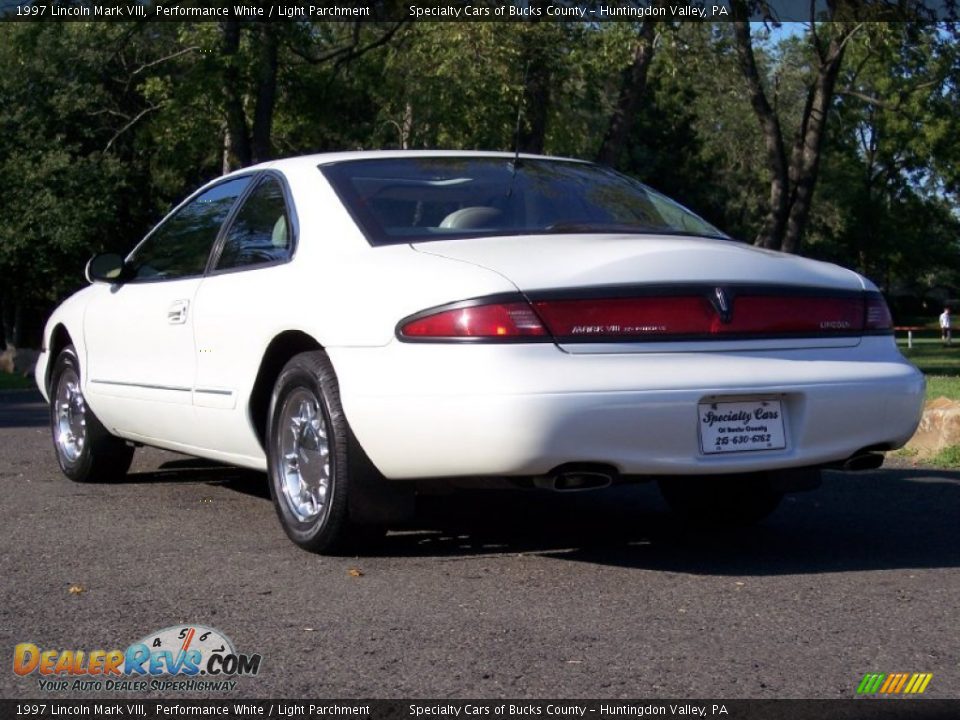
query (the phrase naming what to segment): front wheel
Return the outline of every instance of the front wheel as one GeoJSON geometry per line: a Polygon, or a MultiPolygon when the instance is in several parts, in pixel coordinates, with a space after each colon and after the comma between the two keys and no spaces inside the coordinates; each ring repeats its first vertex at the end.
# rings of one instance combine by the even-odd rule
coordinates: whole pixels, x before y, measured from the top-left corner
{"type": "Polygon", "coordinates": [[[774,488],[769,473],[753,473],[727,476],[687,477],[662,478],[659,483],[662,495],[674,512],[686,520],[709,527],[739,527],[755,524],[776,510],[784,494],[774,488]]]}
{"type": "Polygon", "coordinates": [[[56,359],[51,380],[50,422],[53,442],[59,464],[65,476],[77,482],[107,482],[121,478],[127,473],[133,458],[134,448],[121,439],[110,434],[87,405],[83,395],[80,377],[80,367],[74,347],[70,345],[63,349],[56,359]]]}
{"type": "Polygon", "coordinates": [[[349,451],[352,440],[340,402],[336,377],[329,359],[321,350],[298,354],[287,363],[276,382],[270,405],[268,431],[268,464],[271,494],[281,523],[286,533],[296,544],[312,552],[333,554],[355,549],[384,535],[382,527],[356,524],[350,517],[350,495],[358,492],[356,475],[362,468],[352,467],[356,453],[349,451]]]}

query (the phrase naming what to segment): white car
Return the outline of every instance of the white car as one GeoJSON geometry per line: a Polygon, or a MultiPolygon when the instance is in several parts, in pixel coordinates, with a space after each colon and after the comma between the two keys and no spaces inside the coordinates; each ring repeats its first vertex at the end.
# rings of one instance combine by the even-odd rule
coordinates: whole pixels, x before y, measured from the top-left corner
{"type": "Polygon", "coordinates": [[[150,445],[266,472],[282,526],[297,545],[329,553],[365,539],[409,512],[418,480],[587,490],[626,480],[658,479],[670,505],[697,520],[718,523],[755,521],[772,511],[784,491],[815,486],[823,467],[862,469],[880,466],[883,452],[904,445],[919,424],[924,378],[896,349],[887,305],[873,283],[848,269],[737,243],[692,213],[648,187],[606,168],[575,160],[497,153],[382,151],[304,156],[247,168],[209,183],[173,210],[128,256],[98,255],[87,266],[89,286],[62,303],[46,326],[36,377],[50,403],[54,446],[62,470],[74,481],[104,481],[127,472],[135,445],[150,445]]]}

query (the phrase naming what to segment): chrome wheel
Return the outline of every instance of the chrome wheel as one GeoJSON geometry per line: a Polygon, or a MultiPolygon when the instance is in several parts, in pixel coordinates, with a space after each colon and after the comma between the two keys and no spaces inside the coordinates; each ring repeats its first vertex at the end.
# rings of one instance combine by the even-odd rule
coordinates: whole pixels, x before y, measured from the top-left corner
{"type": "Polygon", "coordinates": [[[60,375],[56,393],[56,427],[55,440],[58,451],[66,461],[73,463],[81,456],[86,442],[87,432],[87,408],[80,387],[79,377],[72,368],[66,368],[60,375]]]}
{"type": "Polygon", "coordinates": [[[316,395],[308,389],[300,387],[292,391],[283,402],[279,419],[279,451],[276,455],[278,466],[276,471],[282,482],[282,490],[291,512],[302,522],[313,522],[327,510],[331,484],[331,463],[328,427],[316,395]]]}

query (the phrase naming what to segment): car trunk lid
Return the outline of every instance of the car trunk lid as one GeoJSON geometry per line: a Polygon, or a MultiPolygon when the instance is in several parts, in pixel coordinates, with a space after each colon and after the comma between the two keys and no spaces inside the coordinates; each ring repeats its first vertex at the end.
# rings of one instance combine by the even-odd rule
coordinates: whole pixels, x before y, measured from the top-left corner
{"type": "Polygon", "coordinates": [[[858,275],[836,266],[723,240],[682,236],[578,235],[523,236],[427,242],[414,245],[415,250],[481,266],[505,276],[525,295],[561,347],[570,352],[644,352],[853,346],[860,341],[871,299],[858,275]]]}

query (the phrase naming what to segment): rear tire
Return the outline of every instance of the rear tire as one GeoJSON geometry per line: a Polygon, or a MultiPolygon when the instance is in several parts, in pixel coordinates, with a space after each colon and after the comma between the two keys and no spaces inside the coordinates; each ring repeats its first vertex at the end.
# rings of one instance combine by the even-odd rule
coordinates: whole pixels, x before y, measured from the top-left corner
{"type": "Polygon", "coordinates": [[[659,484],[662,495],[675,514],[692,523],[715,528],[748,526],[757,523],[772,513],[780,503],[783,493],[773,488],[770,476],[767,472],[726,476],[690,477],[675,477],[660,479],[659,484]]]}
{"type": "Polygon", "coordinates": [[[373,471],[355,460],[358,455],[340,402],[338,384],[332,365],[324,352],[315,351],[298,354],[286,364],[277,379],[271,399],[268,419],[267,450],[271,495],[282,526],[292,541],[308,551],[325,554],[344,554],[371,547],[383,537],[386,529],[379,525],[359,524],[351,518],[350,508],[361,488],[361,473],[373,471]]]}
{"type": "Polygon", "coordinates": [[[128,472],[134,453],[134,448],[123,440],[110,434],[87,405],[82,393],[81,372],[74,347],[70,345],[63,349],[56,359],[52,373],[50,389],[50,423],[53,443],[59,465],[66,476],[75,482],[109,482],[122,478],[128,472]]]}

